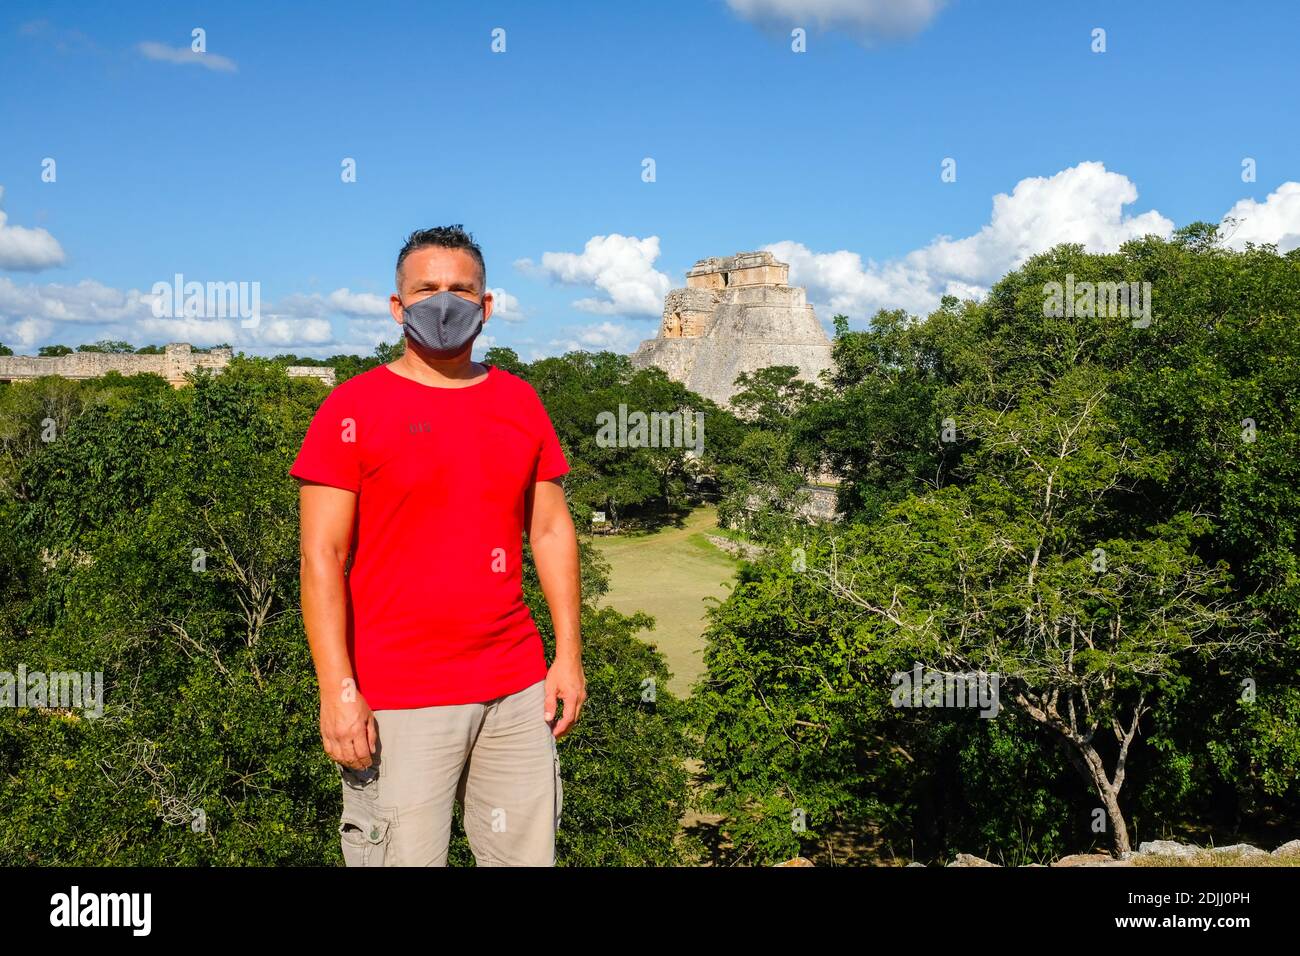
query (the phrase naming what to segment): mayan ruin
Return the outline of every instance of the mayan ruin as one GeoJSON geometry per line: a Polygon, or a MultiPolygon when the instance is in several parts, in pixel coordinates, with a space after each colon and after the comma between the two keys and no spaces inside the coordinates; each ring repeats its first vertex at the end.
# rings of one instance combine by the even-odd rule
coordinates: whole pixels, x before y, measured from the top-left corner
{"type": "MultiPolygon", "coordinates": [[[[147,354],[92,352],[75,352],[58,356],[0,356],[0,382],[24,381],[50,375],[73,379],[93,379],[110,372],[117,372],[125,376],[143,373],[158,374],[174,387],[186,385],[185,375],[201,367],[220,372],[233,359],[233,350],[228,347],[215,347],[205,352],[195,352],[189,343],[168,343],[161,354],[147,354]]],[[[335,373],[331,367],[289,366],[284,369],[289,377],[314,377],[331,386],[335,385],[335,373]]]]}
{"type": "Polygon", "coordinates": [[[701,259],[687,274],[686,287],[670,291],[665,299],[659,336],[643,342],[631,358],[636,367],[655,365],[696,393],[726,406],[735,392],[734,381],[740,374],[779,364],[799,368],[799,377],[817,383],[820,373],[832,367],[832,346],[806,297],[805,288],[788,286],[789,264],[777,261],[771,252],[744,252],[732,256],[701,259]]]}

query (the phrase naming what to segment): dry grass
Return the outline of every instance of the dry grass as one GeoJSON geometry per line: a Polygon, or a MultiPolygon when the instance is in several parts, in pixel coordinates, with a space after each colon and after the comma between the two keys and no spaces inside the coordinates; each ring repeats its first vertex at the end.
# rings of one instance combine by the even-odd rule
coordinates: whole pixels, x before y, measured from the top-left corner
{"type": "Polygon", "coordinates": [[[1278,855],[1251,855],[1216,853],[1206,851],[1187,858],[1173,856],[1153,855],[1135,856],[1131,859],[1136,866],[1145,867],[1293,867],[1300,866],[1300,850],[1278,855]]]}

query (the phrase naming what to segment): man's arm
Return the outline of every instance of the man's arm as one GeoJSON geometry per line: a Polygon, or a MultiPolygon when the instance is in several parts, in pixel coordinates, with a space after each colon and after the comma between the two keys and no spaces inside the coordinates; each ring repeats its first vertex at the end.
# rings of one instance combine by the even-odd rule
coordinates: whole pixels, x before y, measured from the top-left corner
{"type": "Polygon", "coordinates": [[[320,724],[323,746],[330,757],[339,763],[358,770],[370,767],[376,740],[376,730],[372,712],[357,690],[346,643],[346,594],[344,572],[350,550],[357,495],[349,490],[302,481],[300,491],[301,600],[303,617],[320,687],[320,724]]]}
{"type": "Polygon", "coordinates": [[[580,624],[580,582],[577,538],[562,485],[558,479],[535,482],[526,498],[526,527],[541,586],[550,611],[555,633],[556,654],[546,680],[545,719],[549,722],[554,719],[557,697],[564,702],[564,716],[551,730],[557,738],[563,736],[579,717],[586,695],[581,656],[580,624]]]}

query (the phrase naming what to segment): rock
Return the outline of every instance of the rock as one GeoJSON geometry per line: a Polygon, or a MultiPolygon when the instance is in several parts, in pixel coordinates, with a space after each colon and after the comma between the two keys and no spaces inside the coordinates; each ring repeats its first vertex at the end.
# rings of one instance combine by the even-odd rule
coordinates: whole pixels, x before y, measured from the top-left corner
{"type": "Polygon", "coordinates": [[[755,560],[761,557],[766,550],[760,546],[747,542],[737,541],[718,535],[705,535],[708,542],[719,549],[733,556],[738,556],[750,560],[755,560]]]}
{"type": "Polygon", "coordinates": [[[950,867],[997,867],[998,865],[973,855],[963,853],[959,853],[953,862],[947,865],[950,867]]]}
{"type": "Polygon", "coordinates": [[[905,868],[919,867],[924,868],[926,864],[914,861],[907,864],[905,868]]]}
{"type": "Polygon", "coordinates": [[[1089,867],[1134,866],[1133,861],[1126,859],[1118,859],[1102,852],[1095,854],[1075,854],[1064,857],[1051,864],[1052,867],[1089,867]]]}
{"type": "Polygon", "coordinates": [[[1207,852],[1217,855],[1251,857],[1268,855],[1267,851],[1261,849],[1245,843],[1211,848],[1207,852]]]}
{"type": "Polygon", "coordinates": [[[772,866],[781,867],[812,867],[815,865],[809,860],[802,857],[797,857],[790,860],[775,864],[772,866]]]}
{"type": "Polygon", "coordinates": [[[1300,854],[1300,839],[1296,839],[1283,844],[1271,851],[1271,855],[1276,856],[1294,854],[1300,854]]]}
{"type": "Polygon", "coordinates": [[[1148,856],[1156,855],[1163,856],[1172,856],[1180,858],[1190,858],[1201,852],[1200,848],[1190,845],[1168,840],[1156,840],[1141,843],[1137,851],[1137,855],[1148,856]]]}

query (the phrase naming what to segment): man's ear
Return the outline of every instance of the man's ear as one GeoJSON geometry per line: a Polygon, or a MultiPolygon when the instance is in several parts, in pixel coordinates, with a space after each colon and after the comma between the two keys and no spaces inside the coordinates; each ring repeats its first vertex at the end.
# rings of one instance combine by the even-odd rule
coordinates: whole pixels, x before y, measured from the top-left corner
{"type": "Polygon", "coordinates": [[[494,307],[494,298],[491,292],[488,291],[484,293],[482,301],[483,315],[483,322],[486,323],[491,315],[494,307]]]}
{"type": "Polygon", "coordinates": [[[400,325],[404,323],[403,314],[404,310],[399,296],[396,292],[390,295],[390,313],[395,321],[400,325]]]}

